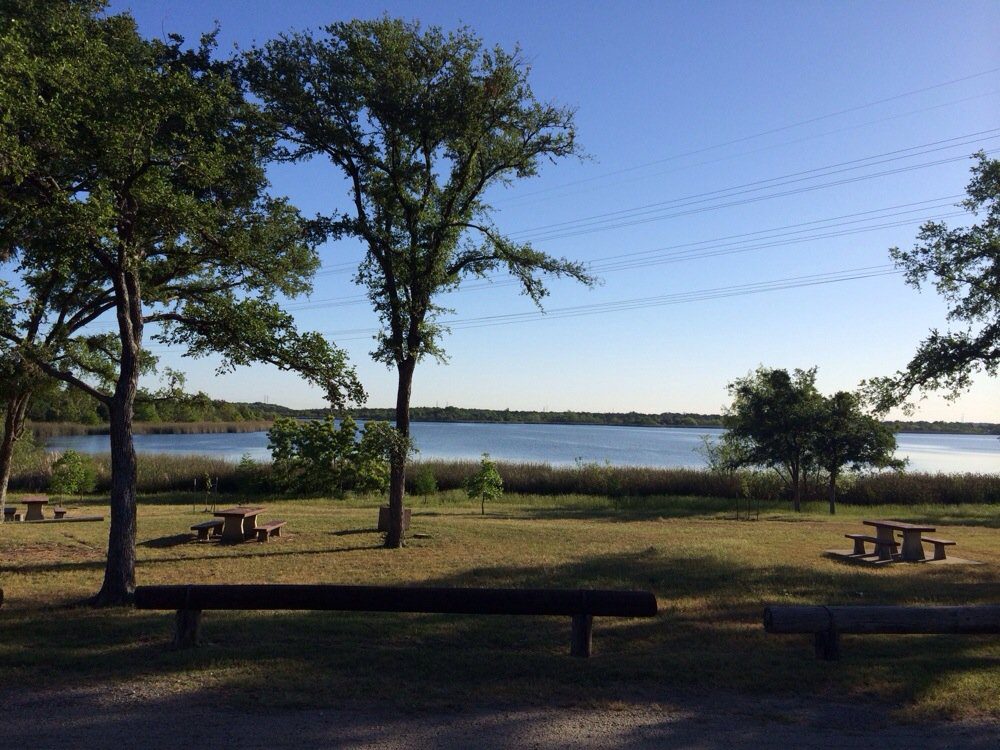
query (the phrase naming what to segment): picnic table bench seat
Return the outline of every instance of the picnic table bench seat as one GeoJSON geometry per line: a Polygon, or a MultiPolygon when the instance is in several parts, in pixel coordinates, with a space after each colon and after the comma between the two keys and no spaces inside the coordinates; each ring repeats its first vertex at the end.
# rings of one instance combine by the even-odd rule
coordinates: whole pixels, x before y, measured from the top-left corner
{"type": "Polygon", "coordinates": [[[23,516],[19,513],[15,507],[4,507],[4,521],[21,521],[23,516]]]}
{"type": "Polygon", "coordinates": [[[267,542],[270,536],[280,537],[281,528],[286,525],[286,521],[282,520],[275,520],[262,525],[257,526],[255,530],[258,542],[267,542]]]}
{"type": "Polygon", "coordinates": [[[209,531],[215,536],[220,535],[224,522],[222,519],[212,519],[191,526],[191,531],[198,531],[198,540],[205,541],[209,540],[209,531]]]}
{"type": "Polygon", "coordinates": [[[921,540],[934,545],[934,560],[942,560],[946,559],[945,547],[958,544],[954,541],[943,539],[924,536],[921,540]]]}
{"type": "Polygon", "coordinates": [[[898,553],[899,543],[894,540],[886,540],[878,537],[865,534],[845,534],[845,537],[852,539],[854,544],[852,555],[866,555],[865,542],[870,542],[874,544],[876,553],[878,552],[880,546],[886,547],[890,547],[889,552],[892,556],[898,553]]]}
{"type": "Polygon", "coordinates": [[[54,518],[58,519],[63,518],[66,514],[68,512],[66,508],[62,507],[55,507],[52,509],[54,516],[54,518]]]}

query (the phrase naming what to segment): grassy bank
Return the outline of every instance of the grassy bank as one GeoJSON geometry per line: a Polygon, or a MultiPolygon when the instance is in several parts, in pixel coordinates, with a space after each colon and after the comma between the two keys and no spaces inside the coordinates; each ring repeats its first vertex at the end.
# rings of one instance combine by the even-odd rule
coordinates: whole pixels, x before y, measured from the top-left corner
{"type": "MultiPolygon", "coordinates": [[[[602,496],[641,504],[644,498],[671,496],[762,500],[767,501],[787,499],[788,491],[774,472],[714,473],[706,470],[633,467],[587,464],[561,467],[544,464],[500,462],[498,468],[508,492],[554,496],[575,495],[602,496]]],[[[845,477],[839,489],[839,502],[846,505],[1000,504],[1000,474],[933,474],[908,472],[845,477]]],[[[270,465],[266,462],[239,463],[204,455],[144,454],[138,455],[139,491],[156,492],[204,490],[206,476],[211,479],[214,490],[220,493],[268,494],[274,491],[270,481],[270,465]]],[[[408,468],[408,492],[420,492],[422,479],[431,478],[439,490],[461,490],[467,478],[479,469],[478,461],[417,461],[408,468]]],[[[51,474],[52,456],[36,452],[32,460],[24,462],[14,473],[10,484],[13,490],[46,491],[51,474]]],[[[93,456],[97,469],[99,491],[110,488],[110,459],[108,455],[93,456]]],[[[807,499],[825,500],[825,487],[819,486],[806,493],[807,499]]]]}
{"type": "MultiPolygon", "coordinates": [[[[960,543],[953,553],[987,563],[980,566],[900,566],[872,571],[822,558],[822,550],[843,545],[869,509],[854,508],[831,520],[817,504],[794,518],[781,503],[764,503],[758,523],[727,520],[727,500],[659,498],[634,507],[618,507],[608,498],[508,495],[483,515],[460,494],[452,491],[413,500],[413,532],[422,534],[401,551],[384,551],[373,528],[379,498],[266,500],[266,517],[287,519],[287,537],[266,545],[226,546],[194,543],[187,527],[207,517],[190,496],[150,496],[140,501],[137,574],[140,584],[199,582],[322,582],[480,586],[634,588],[654,591],[662,611],[654,620],[597,619],[593,660],[567,658],[569,624],[563,619],[307,612],[208,612],[204,622],[205,646],[194,651],[170,650],[171,613],[91,610],[73,603],[97,591],[102,577],[107,524],[65,526],[16,524],[0,527],[0,571],[7,600],[0,612],[0,673],[22,688],[114,684],[157,695],[189,694],[212,705],[323,706],[373,700],[402,708],[511,704],[613,705],[628,700],[667,701],[679,691],[737,691],[751,695],[816,695],[833,700],[887,701],[909,717],[1000,717],[1000,647],[995,638],[932,636],[844,636],[840,663],[817,662],[807,636],[767,636],[761,626],[762,607],[769,603],[971,604],[1000,601],[1000,540],[992,507],[872,508],[872,513],[937,524],[941,534],[960,543]]],[[[95,501],[80,504],[88,511],[102,507],[95,501]]]]}

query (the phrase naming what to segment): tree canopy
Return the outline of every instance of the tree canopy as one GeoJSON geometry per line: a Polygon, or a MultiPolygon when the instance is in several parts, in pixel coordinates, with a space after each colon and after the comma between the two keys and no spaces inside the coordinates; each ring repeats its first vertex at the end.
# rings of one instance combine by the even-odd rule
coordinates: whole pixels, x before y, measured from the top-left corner
{"type": "Polygon", "coordinates": [[[257,108],[244,97],[234,66],[214,58],[214,34],[208,34],[192,49],[177,35],[163,41],[142,39],[129,15],[100,15],[101,3],[51,0],[40,3],[16,3],[2,19],[0,61],[19,75],[2,77],[0,143],[10,147],[0,166],[0,239],[5,265],[18,276],[0,304],[0,337],[19,345],[21,354],[46,374],[82,390],[107,406],[111,424],[112,480],[109,557],[99,602],[116,604],[127,599],[134,584],[135,504],[135,458],[130,429],[140,374],[146,365],[142,349],[145,327],[155,323],[153,340],[184,346],[191,356],[220,353],[222,370],[260,360],[298,371],[322,387],[336,405],[363,394],[342,353],[317,334],[300,333],[278,301],[307,291],[318,262],[315,247],[325,234],[322,222],[305,221],[287,201],[269,195],[265,169],[275,143],[257,108]],[[35,325],[39,335],[25,345],[23,332],[35,325]]]}
{"type": "Polygon", "coordinates": [[[974,373],[983,372],[995,378],[1000,370],[1000,160],[987,158],[985,152],[978,152],[967,189],[967,197],[960,205],[981,220],[967,227],[949,228],[945,223],[930,221],[922,226],[913,249],[890,248],[890,253],[897,266],[904,271],[907,283],[918,289],[929,283],[948,303],[947,319],[960,328],[946,331],[932,330],[905,368],[889,378],[874,379],[868,384],[880,409],[901,405],[916,391],[944,391],[947,398],[955,398],[970,387],[974,373]]]}
{"type": "Polygon", "coordinates": [[[708,446],[709,458],[716,467],[733,469],[745,466],[761,466],[773,469],[779,473],[792,491],[795,511],[800,511],[803,484],[809,472],[825,471],[829,481],[831,513],[835,510],[836,478],[848,467],[858,470],[864,467],[899,467],[903,464],[892,457],[897,443],[891,429],[863,411],[861,398],[855,394],[840,391],[827,399],[816,388],[816,369],[788,371],[761,367],[755,371],[730,383],[729,390],[734,402],[724,411],[723,421],[728,430],[718,443],[708,446]]]}
{"type": "MultiPolygon", "coordinates": [[[[246,54],[245,75],[252,91],[262,99],[284,143],[284,158],[294,161],[323,156],[339,169],[348,181],[348,208],[329,216],[336,236],[360,240],[366,251],[355,280],[364,287],[383,325],[372,356],[397,370],[396,429],[408,437],[410,392],[415,364],[426,355],[442,357],[439,294],[456,289],[465,278],[503,270],[518,280],[524,293],[537,303],[547,294],[542,275],[567,276],[590,284],[591,278],[581,264],[550,256],[525,243],[509,239],[494,225],[484,194],[491,187],[535,175],[541,163],[578,153],[571,110],[538,101],[529,84],[529,70],[518,50],[489,49],[467,28],[445,34],[441,29],[387,18],[331,24],[320,34],[286,34],[246,54]]],[[[390,492],[391,522],[387,545],[401,546],[405,465],[402,459],[393,462],[390,492]]]]}

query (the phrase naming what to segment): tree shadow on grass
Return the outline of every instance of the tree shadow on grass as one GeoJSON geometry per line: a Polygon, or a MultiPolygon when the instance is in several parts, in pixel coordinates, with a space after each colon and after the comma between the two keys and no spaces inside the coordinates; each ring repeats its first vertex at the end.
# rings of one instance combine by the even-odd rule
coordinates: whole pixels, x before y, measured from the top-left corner
{"type": "Polygon", "coordinates": [[[568,658],[570,626],[568,617],[474,616],[336,612],[206,612],[203,625],[204,647],[183,652],[169,649],[173,613],[73,610],[42,618],[25,609],[0,614],[6,649],[0,651],[0,663],[28,681],[44,678],[64,683],[150,678],[199,680],[224,675],[226,700],[248,705],[320,706],[360,700],[379,700],[395,706],[466,706],[481,703],[548,704],[663,699],[679,691],[729,690],[754,695],[818,694],[851,698],[863,685],[868,694],[901,705],[948,684],[951,675],[978,679],[1000,667],[1000,659],[976,636],[845,636],[842,661],[835,664],[814,660],[809,637],[765,635],[760,621],[765,603],[979,603],[997,600],[1000,586],[989,571],[956,568],[888,577],[841,566],[810,568],[782,565],[742,568],[710,555],[684,557],[649,547],[646,551],[598,555],[559,565],[485,566],[418,583],[436,586],[650,589],[659,597],[661,612],[651,619],[595,618],[595,658],[585,660],[568,658]]]}
{"type": "Polygon", "coordinates": [[[154,549],[166,549],[178,546],[185,545],[198,541],[195,535],[188,533],[181,533],[147,540],[138,543],[137,547],[146,547],[154,549]]]}

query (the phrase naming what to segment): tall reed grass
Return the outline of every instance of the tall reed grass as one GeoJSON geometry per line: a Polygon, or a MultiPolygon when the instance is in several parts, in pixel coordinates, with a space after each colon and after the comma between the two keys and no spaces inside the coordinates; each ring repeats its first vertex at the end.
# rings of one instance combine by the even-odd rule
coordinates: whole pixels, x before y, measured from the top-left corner
{"type": "MultiPolygon", "coordinates": [[[[789,492],[778,476],[769,472],[716,473],[707,470],[636,467],[589,464],[562,466],[532,463],[500,462],[496,465],[503,479],[505,492],[544,495],[585,495],[619,497],[681,496],[775,500],[789,497],[789,492]]],[[[970,474],[888,473],[845,477],[838,489],[838,502],[858,505],[975,504],[1000,504],[1000,474],[970,474]]],[[[269,462],[242,461],[238,462],[202,455],[142,454],[138,456],[138,490],[143,493],[205,490],[207,478],[218,493],[275,493],[269,462]]],[[[422,489],[414,485],[432,475],[440,492],[464,488],[466,480],[479,469],[479,462],[430,460],[410,463],[407,473],[408,492],[422,489]]],[[[46,491],[56,454],[37,451],[29,461],[20,461],[11,479],[11,490],[46,491]]],[[[99,493],[110,488],[110,455],[94,455],[99,493]]],[[[813,487],[805,499],[826,500],[823,487],[813,487]]]]}

